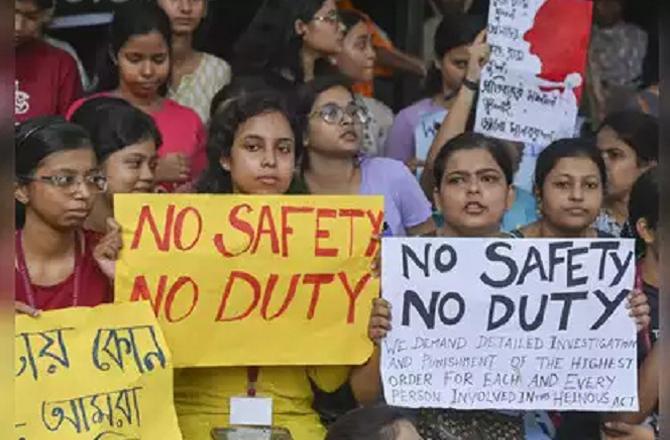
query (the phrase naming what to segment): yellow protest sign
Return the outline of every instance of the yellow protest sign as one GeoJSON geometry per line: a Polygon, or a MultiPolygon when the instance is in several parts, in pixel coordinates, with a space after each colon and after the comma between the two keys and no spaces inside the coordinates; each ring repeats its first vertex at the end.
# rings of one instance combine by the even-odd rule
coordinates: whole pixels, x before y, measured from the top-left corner
{"type": "Polygon", "coordinates": [[[15,429],[18,437],[28,440],[84,440],[149,439],[182,440],[173,403],[173,375],[172,364],[166,342],[149,304],[144,302],[117,305],[105,305],[94,308],[75,308],[46,312],[39,317],[17,316],[15,326],[15,429]]]}
{"type": "Polygon", "coordinates": [[[383,229],[383,199],[379,197],[340,197],[204,195],[158,195],[120,195],[115,198],[115,217],[122,227],[124,246],[116,271],[116,301],[150,300],[168,341],[176,366],[315,365],[361,364],[370,356],[373,347],[366,334],[373,298],[379,294],[379,283],[369,270],[379,247],[376,237],[383,229]]]}

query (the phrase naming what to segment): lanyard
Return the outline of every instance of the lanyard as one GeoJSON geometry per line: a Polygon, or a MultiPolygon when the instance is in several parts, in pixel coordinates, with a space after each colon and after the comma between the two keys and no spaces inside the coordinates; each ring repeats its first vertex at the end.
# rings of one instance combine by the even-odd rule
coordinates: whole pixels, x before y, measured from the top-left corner
{"type": "MultiPolygon", "coordinates": [[[[641,335],[645,350],[647,352],[651,351],[652,346],[649,329],[645,327],[641,331],[641,335]]],[[[643,291],[643,287],[642,268],[640,264],[636,265],[635,288],[636,290],[643,291]]]]}
{"type": "Polygon", "coordinates": [[[258,380],[259,372],[259,367],[247,367],[247,381],[248,379],[247,388],[247,397],[256,397],[256,385],[258,380]]]}
{"type": "MultiPolygon", "coordinates": [[[[18,231],[16,234],[15,244],[17,268],[22,280],[26,294],[29,306],[33,308],[37,308],[35,296],[26,263],[23,245],[23,231],[18,231]]],[[[83,251],[80,238],[78,231],[75,235],[75,251],[74,274],[74,283],[72,307],[76,307],[79,302],[79,296],[82,261],[81,255],[83,251]]]]}

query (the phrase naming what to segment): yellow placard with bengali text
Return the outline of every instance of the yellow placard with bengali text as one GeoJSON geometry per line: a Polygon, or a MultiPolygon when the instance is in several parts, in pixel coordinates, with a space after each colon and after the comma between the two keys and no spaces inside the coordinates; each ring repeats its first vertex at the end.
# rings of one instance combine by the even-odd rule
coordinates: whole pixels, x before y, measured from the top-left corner
{"type": "Polygon", "coordinates": [[[379,282],[370,269],[381,243],[376,238],[383,231],[383,198],[375,196],[271,196],[153,194],[149,195],[117,195],[115,199],[115,217],[122,227],[124,247],[116,269],[115,296],[118,302],[148,299],[152,304],[174,357],[175,366],[351,365],[364,363],[373,351],[367,330],[373,298],[379,296],[379,282]]]}
{"type": "Polygon", "coordinates": [[[45,312],[36,318],[18,314],[15,323],[15,431],[18,437],[27,440],[117,440],[144,439],[181,440],[181,436],[173,403],[173,373],[172,362],[166,342],[148,302],[133,303],[104,305],[93,308],[74,308],[45,312]]]}

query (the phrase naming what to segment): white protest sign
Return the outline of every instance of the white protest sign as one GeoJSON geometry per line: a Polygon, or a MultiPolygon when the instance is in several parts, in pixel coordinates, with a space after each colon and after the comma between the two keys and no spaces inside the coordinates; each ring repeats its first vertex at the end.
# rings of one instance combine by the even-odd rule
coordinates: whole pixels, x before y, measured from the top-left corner
{"type": "Polygon", "coordinates": [[[420,238],[385,238],[382,247],[382,292],[393,308],[393,329],[384,341],[382,349],[382,375],[386,400],[389,405],[414,408],[426,407],[467,409],[633,411],[638,409],[635,324],[626,307],[626,299],[634,284],[635,258],[632,240],[555,240],[420,238]]]}
{"type": "Polygon", "coordinates": [[[584,76],[591,26],[592,4],[591,0],[491,0],[487,33],[487,40],[491,47],[491,57],[482,74],[475,126],[475,131],[498,138],[534,144],[546,145],[559,138],[575,136],[578,106],[585,80],[584,76]]]}
{"type": "MultiPolygon", "coordinates": [[[[426,160],[434,139],[443,121],[447,114],[447,110],[439,110],[439,111],[423,115],[414,130],[415,150],[416,150],[415,157],[422,161],[426,160]]],[[[424,167],[417,167],[416,176],[420,177],[424,167]]]]}

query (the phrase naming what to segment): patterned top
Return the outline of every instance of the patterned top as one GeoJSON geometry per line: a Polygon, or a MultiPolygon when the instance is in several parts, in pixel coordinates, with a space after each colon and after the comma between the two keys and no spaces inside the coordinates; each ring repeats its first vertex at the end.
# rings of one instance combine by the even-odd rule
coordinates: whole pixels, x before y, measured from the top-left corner
{"type": "Polygon", "coordinates": [[[615,237],[621,237],[625,229],[625,225],[622,225],[617,222],[615,218],[610,215],[604,208],[594,222],[593,227],[597,229],[605,232],[615,237]]]}
{"type": "Polygon", "coordinates": [[[230,82],[231,78],[231,69],[227,62],[210,54],[203,53],[201,61],[198,67],[192,74],[184,75],[181,80],[179,85],[176,89],[170,88],[168,96],[180,104],[192,109],[198,114],[205,126],[209,120],[211,101],[215,94],[224,86],[230,82]]]}
{"type": "Polygon", "coordinates": [[[369,156],[383,156],[383,148],[391,126],[393,123],[394,115],[390,108],[380,101],[357,94],[357,98],[365,109],[368,116],[368,121],[364,128],[362,147],[362,152],[369,156]]]}
{"type": "Polygon", "coordinates": [[[602,81],[609,85],[624,86],[637,86],[641,78],[643,63],[647,50],[648,37],[645,31],[632,24],[620,23],[608,28],[594,26],[592,36],[590,55],[602,81]]]}

